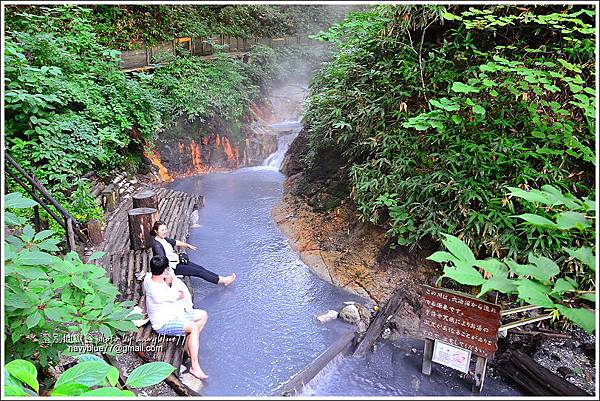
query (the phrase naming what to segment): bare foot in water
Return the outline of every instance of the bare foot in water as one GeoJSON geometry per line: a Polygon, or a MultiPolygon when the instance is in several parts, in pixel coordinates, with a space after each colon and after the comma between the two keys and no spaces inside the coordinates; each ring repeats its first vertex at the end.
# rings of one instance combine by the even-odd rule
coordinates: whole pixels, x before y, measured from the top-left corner
{"type": "Polygon", "coordinates": [[[201,380],[207,379],[209,376],[205,374],[205,372],[200,368],[197,370],[191,368],[187,371],[195,377],[201,380]]]}
{"type": "Polygon", "coordinates": [[[227,286],[231,284],[236,278],[236,274],[234,273],[231,274],[231,275],[224,277],[223,276],[222,283],[226,286],[227,286]]]}

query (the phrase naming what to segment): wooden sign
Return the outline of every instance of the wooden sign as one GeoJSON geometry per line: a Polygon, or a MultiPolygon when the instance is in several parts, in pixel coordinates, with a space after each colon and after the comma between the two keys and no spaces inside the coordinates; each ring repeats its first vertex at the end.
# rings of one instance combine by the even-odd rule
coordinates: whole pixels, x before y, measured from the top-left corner
{"type": "Polygon", "coordinates": [[[424,293],[421,304],[421,316],[420,331],[422,336],[429,339],[439,340],[452,345],[472,351],[473,354],[487,358],[492,358],[497,348],[497,334],[500,323],[500,306],[471,297],[451,290],[435,288],[423,285],[424,293]]]}

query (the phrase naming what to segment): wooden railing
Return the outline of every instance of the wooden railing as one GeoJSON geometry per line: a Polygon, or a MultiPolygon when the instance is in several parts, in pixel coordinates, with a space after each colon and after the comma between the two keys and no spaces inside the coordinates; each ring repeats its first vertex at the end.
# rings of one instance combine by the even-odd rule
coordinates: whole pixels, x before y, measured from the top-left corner
{"type": "Polygon", "coordinates": [[[242,38],[219,35],[208,37],[183,37],[159,43],[158,45],[137,50],[125,51],[121,53],[120,69],[126,72],[137,71],[154,68],[161,64],[156,64],[154,59],[161,53],[165,53],[177,56],[178,50],[184,51],[192,55],[199,56],[209,56],[213,54],[215,46],[223,47],[224,52],[243,55],[249,51],[255,44],[262,44],[271,47],[285,46],[294,44],[298,45],[309,45],[315,41],[305,36],[296,36],[276,38],[242,38]]]}
{"type": "Polygon", "coordinates": [[[75,250],[75,235],[83,242],[88,242],[88,237],[81,231],[79,222],[74,218],[56,201],[45,187],[36,179],[34,175],[28,173],[9,155],[5,153],[5,173],[9,176],[29,194],[38,204],[34,208],[34,225],[37,232],[41,231],[41,224],[39,210],[40,205],[48,214],[52,218],[65,229],[66,235],[66,240],[69,250],[75,250]]]}

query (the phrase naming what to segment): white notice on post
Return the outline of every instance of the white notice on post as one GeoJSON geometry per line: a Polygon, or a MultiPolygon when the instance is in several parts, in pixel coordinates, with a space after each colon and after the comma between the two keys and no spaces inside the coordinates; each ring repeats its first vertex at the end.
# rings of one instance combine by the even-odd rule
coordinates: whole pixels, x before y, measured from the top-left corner
{"type": "Polygon", "coordinates": [[[448,344],[438,340],[436,340],[434,346],[432,361],[433,361],[468,374],[471,356],[471,351],[448,344]]]}

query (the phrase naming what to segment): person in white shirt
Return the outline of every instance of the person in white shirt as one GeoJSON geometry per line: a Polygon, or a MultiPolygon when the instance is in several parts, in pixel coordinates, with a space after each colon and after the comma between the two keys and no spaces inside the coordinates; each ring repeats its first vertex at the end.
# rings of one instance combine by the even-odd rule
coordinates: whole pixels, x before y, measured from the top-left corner
{"type": "Polygon", "coordinates": [[[163,256],[154,256],[150,262],[151,274],[147,274],[144,279],[143,286],[146,297],[146,309],[153,328],[159,335],[176,336],[182,336],[189,334],[186,350],[191,360],[190,374],[202,380],[208,377],[199,365],[199,335],[207,321],[208,315],[206,311],[199,309],[193,309],[189,292],[182,281],[173,275],[169,267],[169,260],[163,256]],[[171,287],[167,281],[172,282],[171,287]]]}

